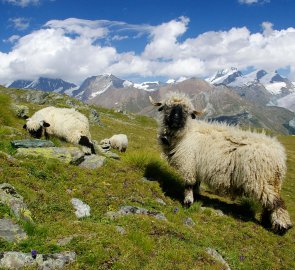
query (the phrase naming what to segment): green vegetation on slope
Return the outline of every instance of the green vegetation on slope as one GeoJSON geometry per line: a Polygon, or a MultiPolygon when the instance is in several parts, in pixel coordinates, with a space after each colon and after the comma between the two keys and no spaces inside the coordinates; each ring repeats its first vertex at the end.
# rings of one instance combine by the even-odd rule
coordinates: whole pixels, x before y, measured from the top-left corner
{"type": "MultiPolygon", "coordinates": [[[[40,158],[20,158],[15,162],[8,160],[6,156],[0,154],[0,183],[7,182],[13,185],[23,197],[33,215],[35,225],[23,224],[30,238],[17,244],[12,244],[0,239],[0,252],[11,250],[29,252],[34,249],[41,253],[50,253],[62,251],[76,251],[78,260],[67,269],[222,269],[221,265],[214,261],[204,250],[208,247],[215,249],[223,256],[232,269],[253,269],[257,270],[276,269],[295,269],[295,230],[291,229],[285,236],[278,236],[263,228],[259,223],[259,209],[255,202],[248,200],[234,201],[214,195],[204,187],[199,201],[187,210],[181,204],[183,187],[178,175],[161,159],[156,139],[156,122],[152,119],[141,116],[125,115],[97,107],[103,126],[90,126],[93,139],[99,141],[116,133],[126,133],[129,140],[129,146],[126,153],[120,154],[121,161],[109,159],[101,169],[89,170],[78,167],[40,158]],[[130,215],[111,220],[105,215],[109,211],[116,211],[123,205],[133,205],[164,213],[168,221],[158,220],[150,216],[130,215]],[[74,196],[91,206],[91,216],[87,218],[77,219],[70,201],[74,196]],[[58,240],[72,235],[72,240],[64,246],[58,245],[58,240]],[[189,217],[196,223],[191,227],[183,223],[189,217]],[[126,234],[120,234],[116,229],[116,225],[124,228],[126,234]],[[225,216],[217,215],[215,209],[222,210],[225,216]],[[160,204],[156,199],[162,199],[167,205],[160,204]],[[205,211],[200,206],[206,206],[205,211]],[[144,176],[151,181],[144,180],[144,176]]],[[[24,120],[14,117],[10,109],[11,96],[19,96],[23,91],[0,89],[0,150],[13,155],[14,151],[10,145],[10,140],[30,138],[22,128],[24,120]]],[[[283,188],[282,194],[292,218],[295,222],[295,137],[288,136],[279,138],[286,147],[288,155],[288,172],[283,188]]],[[[31,113],[45,106],[38,105],[21,101],[20,103],[29,107],[31,113]]],[[[5,206],[0,205],[0,217],[12,215],[5,206]]],[[[85,106],[78,109],[87,116],[89,109],[85,106]]],[[[57,100],[60,106],[66,106],[66,98],[57,100]]],[[[55,145],[69,145],[55,138],[55,145]]]]}

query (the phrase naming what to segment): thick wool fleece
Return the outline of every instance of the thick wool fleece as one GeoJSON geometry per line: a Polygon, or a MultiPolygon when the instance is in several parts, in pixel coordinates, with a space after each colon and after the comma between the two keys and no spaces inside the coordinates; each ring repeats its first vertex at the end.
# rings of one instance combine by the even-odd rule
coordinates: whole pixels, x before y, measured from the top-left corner
{"type": "Polygon", "coordinates": [[[40,122],[44,121],[50,124],[50,126],[46,128],[46,132],[50,135],[53,135],[75,144],[78,144],[82,136],[87,136],[91,141],[91,135],[89,131],[89,123],[87,118],[82,114],[74,109],[62,108],[51,107],[47,107],[36,112],[32,117],[27,120],[27,129],[35,129],[40,128],[40,122]]]}

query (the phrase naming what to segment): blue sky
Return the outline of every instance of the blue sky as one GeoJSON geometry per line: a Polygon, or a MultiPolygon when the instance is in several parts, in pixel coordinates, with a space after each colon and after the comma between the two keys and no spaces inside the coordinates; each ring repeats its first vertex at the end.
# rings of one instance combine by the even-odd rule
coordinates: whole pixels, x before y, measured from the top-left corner
{"type": "Polygon", "coordinates": [[[62,0],[0,0],[0,83],[5,84],[17,79],[34,79],[40,76],[57,77],[79,84],[87,77],[104,73],[112,73],[119,77],[139,82],[149,80],[185,77],[206,77],[212,75],[216,70],[235,66],[242,70],[263,68],[269,70],[278,69],[295,81],[295,1],[291,0],[177,0],[164,1],[156,0],[109,0],[105,1],[85,0],[74,1],[62,0]]]}

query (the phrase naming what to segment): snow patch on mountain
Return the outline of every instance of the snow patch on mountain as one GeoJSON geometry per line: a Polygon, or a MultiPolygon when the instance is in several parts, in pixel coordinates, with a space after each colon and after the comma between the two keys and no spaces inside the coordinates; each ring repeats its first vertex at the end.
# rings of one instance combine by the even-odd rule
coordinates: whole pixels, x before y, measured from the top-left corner
{"type": "Polygon", "coordinates": [[[264,84],[264,86],[270,93],[274,95],[278,95],[281,94],[282,90],[282,88],[287,86],[285,82],[276,82],[272,83],[268,83],[264,84]]]}

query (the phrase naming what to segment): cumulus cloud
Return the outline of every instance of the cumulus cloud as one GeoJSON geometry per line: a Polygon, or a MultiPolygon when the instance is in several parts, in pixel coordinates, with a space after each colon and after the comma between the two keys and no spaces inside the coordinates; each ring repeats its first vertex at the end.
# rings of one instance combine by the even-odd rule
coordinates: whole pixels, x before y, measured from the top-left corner
{"type": "Polygon", "coordinates": [[[30,25],[30,19],[21,17],[17,18],[10,18],[9,21],[13,26],[16,29],[20,31],[27,29],[30,25]]]}
{"type": "Polygon", "coordinates": [[[232,28],[226,31],[212,31],[203,33],[197,36],[184,39],[182,38],[189,26],[189,18],[182,17],[156,26],[142,25],[132,25],[122,22],[81,20],[73,18],[59,21],[53,20],[46,23],[44,27],[27,35],[17,38],[14,46],[8,53],[0,52],[0,80],[2,84],[17,79],[34,79],[39,76],[57,77],[80,84],[86,77],[106,73],[112,73],[122,78],[135,77],[143,77],[161,76],[169,78],[178,78],[182,76],[191,77],[207,77],[219,69],[226,68],[232,66],[242,69],[250,67],[272,70],[286,68],[290,70],[290,76],[295,75],[295,28],[276,30],[270,22],[263,22],[261,32],[252,33],[246,27],[232,28]],[[115,46],[105,41],[125,42],[130,37],[145,34],[146,43],[142,48],[141,52],[137,53],[131,49],[120,53],[115,46]]]}
{"type": "Polygon", "coordinates": [[[244,4],[250,5],[255,4],[262,4],[270,2],[270,0],[239,0],[239,3],[244,4]]]}
{"type": "Polygon", "coordinates": [[[5,2],[11,4],[22,7],[26,7],[30,5],[36,5],[41,1],[39,0],[2,0],[5,4],[5,2]]]}

